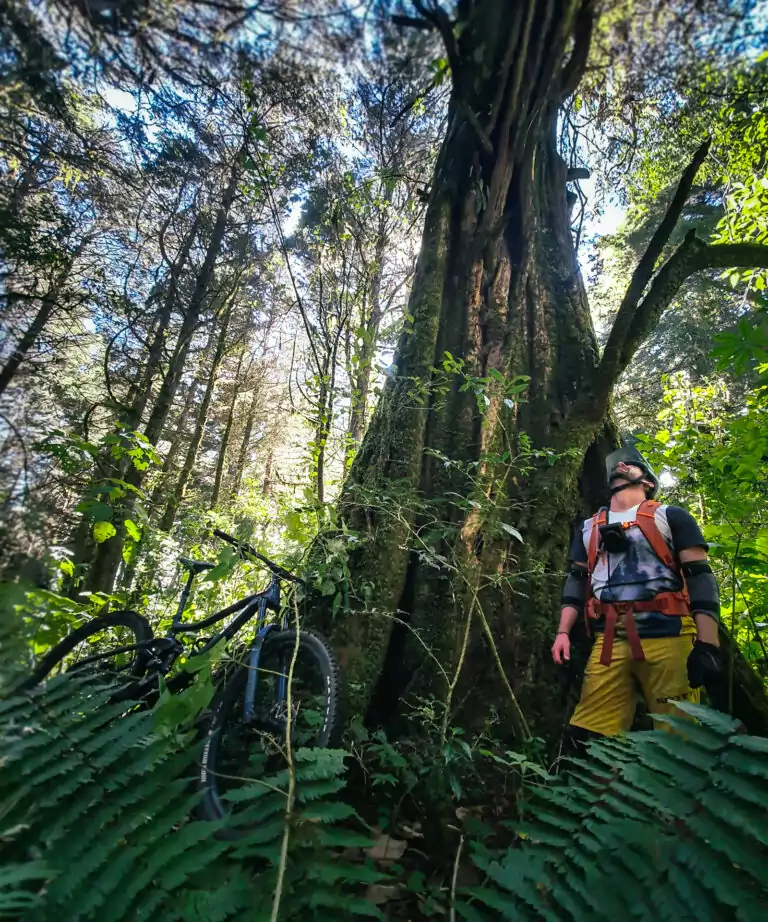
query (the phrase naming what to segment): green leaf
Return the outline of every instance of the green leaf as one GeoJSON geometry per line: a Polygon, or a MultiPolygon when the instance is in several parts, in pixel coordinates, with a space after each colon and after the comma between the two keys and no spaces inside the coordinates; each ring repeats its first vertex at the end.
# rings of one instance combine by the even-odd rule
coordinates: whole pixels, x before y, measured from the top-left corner
{"type": "Polygon", "coordinates": [[[89,500],[85,500],[77,506],[77,511],[81,512],[94,522],[103,522],[110,521],[114,514],[114,510],[108,505],[100,501],[89,500]]]}
{"type": "Polygon", "coordinates": [[[110,522],[104,521],[100,521],[93,524],[93,534],[94,538],[97,543],[103,543],[117,534],[116,529],[110,522]]]}
{"type": "Polygon", "coordinates": [[[521,543],[523,543],[523,538],[521,534],[517,529],[510,525],[506,523],[500,522],[500,526],[504,531],[512,536],[521,543]]]}
{"type": "Polygon", "coordinates": [[[128,535],[136,542],[140,541],[141,537],[141,529],[130,519],[125,519],[123,524],[128,535]]]}
{"type": "Polygon", "coordinates": [[[74,576],[75,568],[73,561],[68,559],[64,559],[59,562],[59,568],[62,572],[71,577],[74,576]]]}

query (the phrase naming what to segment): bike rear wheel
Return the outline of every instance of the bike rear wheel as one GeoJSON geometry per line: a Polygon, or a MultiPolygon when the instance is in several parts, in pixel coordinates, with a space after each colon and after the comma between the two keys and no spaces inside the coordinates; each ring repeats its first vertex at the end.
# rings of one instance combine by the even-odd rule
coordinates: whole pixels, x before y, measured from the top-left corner
{"type": "MultiPolygon", "coordinates": [[[[296,648],[296,634],[293,630],[270,634],[261,652],[258,666],[253,720],[247,724],[244,715],[247,682],[250,670],[247,663],[241,664],[213,698],[209,720],[204,728],[205,744],[201,760],[199,784],[203,797],[201,808],[203,815],[210,819],[219,819],[232,812],[227,802],[227,793],[242,787],[261,775],[274,773],[285,767],[283,752],[288,721],[286,686],[296,648]]],[[[291,739],[293,747],[325,747],[332,743],[339,728],[339,668],[325,640],[315,632],[304,630],[300,634],[290,687],[291,739]]]]}
{"type": "Polygon", "coordinates": [[[66,672],[89,673],[109,680],[136,677],[143,673],[146,656],[144,652],[153,636],[149,622],[138,613],[128,610],[121,610],[95,618],[82,625],[66,637],[43,657],[23,687],[29,687],[66,672]]]}

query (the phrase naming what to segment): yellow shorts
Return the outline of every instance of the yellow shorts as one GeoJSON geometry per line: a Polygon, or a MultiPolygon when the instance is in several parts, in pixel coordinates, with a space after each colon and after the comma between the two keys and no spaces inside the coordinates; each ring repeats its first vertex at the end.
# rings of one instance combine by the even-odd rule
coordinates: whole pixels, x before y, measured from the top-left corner
{"type": "Polygon", "coordinates": [[[615,637],[610,666],[600,664],[603,636],[599,633],[586,668],[580,700],[571,719],[570,724],[604,735],[613,736],[630,729],[634,720],[639,686],[650,714],[674,712],[673,700],[699,701],[699,691],[690,689],[687,679],[686,662],[696,635],[686,634],[674,637],[646,638],[641,641],[646,660],[633,662],[627,639],[615,637]]]}

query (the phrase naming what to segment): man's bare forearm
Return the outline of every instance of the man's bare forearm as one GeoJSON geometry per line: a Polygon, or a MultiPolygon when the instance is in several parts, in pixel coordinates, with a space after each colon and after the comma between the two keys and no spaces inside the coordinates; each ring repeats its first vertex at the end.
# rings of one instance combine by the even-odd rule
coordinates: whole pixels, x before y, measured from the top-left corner
{"type": "Polygon", "coordinates": [[[694,619],[696,624],[698,640],[712,645],[719,646],[718,627],[718,623],[711,615],[704,613],[694,613],[694,619]]]}
{"type": "Polygon", "coordinates": [[[578,609],[573,606],[562,606],[558,629],[558,633],[564,632],[568,634],[579,617],[580,613],[578,609]]]}

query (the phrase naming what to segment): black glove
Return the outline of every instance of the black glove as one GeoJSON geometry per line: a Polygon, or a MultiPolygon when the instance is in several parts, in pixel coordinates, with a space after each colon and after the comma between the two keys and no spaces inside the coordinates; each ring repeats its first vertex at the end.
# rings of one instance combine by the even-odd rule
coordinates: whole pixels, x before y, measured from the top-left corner
{"type": "Polygon", "coordinates": [[[702,641],[696,640],[687,659],[687,674],[690,687],[696,689],[705,686],[721,674],[723,666],[719,647],[702,641]]]}

